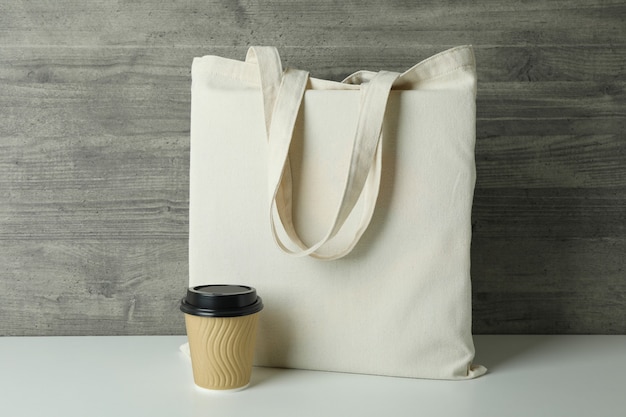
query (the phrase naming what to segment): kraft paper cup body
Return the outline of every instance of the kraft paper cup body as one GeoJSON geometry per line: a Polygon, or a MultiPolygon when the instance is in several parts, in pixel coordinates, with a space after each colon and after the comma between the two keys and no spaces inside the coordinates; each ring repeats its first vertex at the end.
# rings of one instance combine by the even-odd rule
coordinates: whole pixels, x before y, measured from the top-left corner
{"type": "Polygon", "coordinates": [[[249,384],[251,376],[259,313],[263,307],[261,298],[257,296],[255,288],[244,286],[222,285],[207,285],[190,288],[181,303],[181,309],[184,313],[191,358],[194,381],[197,386],[207,389],[223,391],[243,389],[249,384]]]}

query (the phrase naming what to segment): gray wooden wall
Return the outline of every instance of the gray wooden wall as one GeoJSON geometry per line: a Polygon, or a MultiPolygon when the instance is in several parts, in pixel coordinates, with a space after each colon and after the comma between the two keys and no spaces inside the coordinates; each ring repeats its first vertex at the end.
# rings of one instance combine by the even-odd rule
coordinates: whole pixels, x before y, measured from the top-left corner
{"type": "Polygon", "coordinates": [[[626,4],[622,1],[446,1],[377,0],[357,1],[232,0],[144,1],[120,0],[0,0],[0,335],[182,334],[185,327],[177,306],[187,281],[187,259],[190,66],[193,56],[216,54],[241,59],[251,43],[279,46],[285,65],[309,69],[314,76],[338,80],[357,69],[403,70],[427,56],[458,44],[474,44],[478,67],[477,180],[472,257],[475,333],[626,333],[626,4]]]}

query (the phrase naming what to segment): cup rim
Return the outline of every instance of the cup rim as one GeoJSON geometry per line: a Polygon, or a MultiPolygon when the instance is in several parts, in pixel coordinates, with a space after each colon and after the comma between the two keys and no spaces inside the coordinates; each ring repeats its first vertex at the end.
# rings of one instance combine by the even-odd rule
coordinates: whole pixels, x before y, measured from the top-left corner
{"type": "Polygon", "coordinates": [[[210,284],[188,287],[186,296],[181,299],[180,310],[187,314],[205,317],[235,317],[244,316],[256,313],[263,309],[263,304],[262,299],[258,295],[255,288],[244,285],[218,284],[210,284]]]}

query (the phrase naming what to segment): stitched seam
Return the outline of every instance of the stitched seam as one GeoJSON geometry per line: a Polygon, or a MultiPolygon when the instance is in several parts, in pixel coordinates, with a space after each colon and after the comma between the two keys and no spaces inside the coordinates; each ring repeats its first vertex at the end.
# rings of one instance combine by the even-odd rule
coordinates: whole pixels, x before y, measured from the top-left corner
{"type": "Polygon", "coordinates": [[[247,78],[239,76],[236,76],[222,72],[204,72],[203,70],[202,74],[203,76],[214,77],[218,77],[233,81],[238,81],[246,83],[250,85],[257,86],[258,86],[258,83],[251,82],[251,80],[247,78]]]}
{"type": "Polygon", "coordinates": [[[463,64],[465,65],[460,65],[443,73],[440,73],[434,76],[427,78],[420,79],[419,81],[427,81],[436,79],[449,74],[456,71],[464,69],[473,69],[476,67],[472,64],[463,64]]]}
{"type": "Polygon", "coordinates": [[[455,53],[459,50],[469,48],[468,44],[463,46],[459,46],[452,48],[449,50],[439,53],[427,58],[419,63],[417,64],[421,66],[425,64],[430,61],[435,59],[439,59],[448,55],[455,53]]]}
{"type": "MultiPolygon", "coordinates": [[[[426,78],[421,78],[420,81],[427,81],[436,79],[462,69],[475,69],[475,58],[473,54],[471,56],[472,62],[457,66],[443,73],[439,73],[436,75],[426,78]]],[[[231,73],[227,73],[216,71],[204,72],[203,70],[202,74],[208,76],[215,76],[225,78],[231,80],[244,82],[253,86],[258,86],[258,83],[253,83],[247,78],[236,76],[231,73]]],[[[457,51],[468,46],[460,46],[450,50],[445,53],[438,54],[430,57],[420,62],[415,70],[419,70],[420,67],[436,59],[440,59],[457,51]]],[[[246,63],[242,61],[237,61],[244,65],[246,63]]],[[[328,82],[333,80],[324,80],[328,82]]]]}

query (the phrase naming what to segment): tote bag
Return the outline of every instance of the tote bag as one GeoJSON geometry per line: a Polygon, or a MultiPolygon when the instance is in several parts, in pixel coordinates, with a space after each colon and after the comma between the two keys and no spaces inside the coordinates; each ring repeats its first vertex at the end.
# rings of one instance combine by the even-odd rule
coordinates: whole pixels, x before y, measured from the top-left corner
{"type": "Polygon", "coordinates": [[[213,283],[253,285],[263,298],[265,307],[260,319],[255,365],[435,379],[469,379],[483,374],[486,368],[472,364],[474,352],[471,330],[471,291],[470,272],[471,210],[475,180],[475,66],[472,48],[464,45],[432,56],[403,73],[359,71],[340,82],[316,79],[303,70],[283,69],[277,50],[271,47],[250,47],[245,62],[211,55],[195,58],[192,67],[189,250],[189,286],[213,283]]]}

